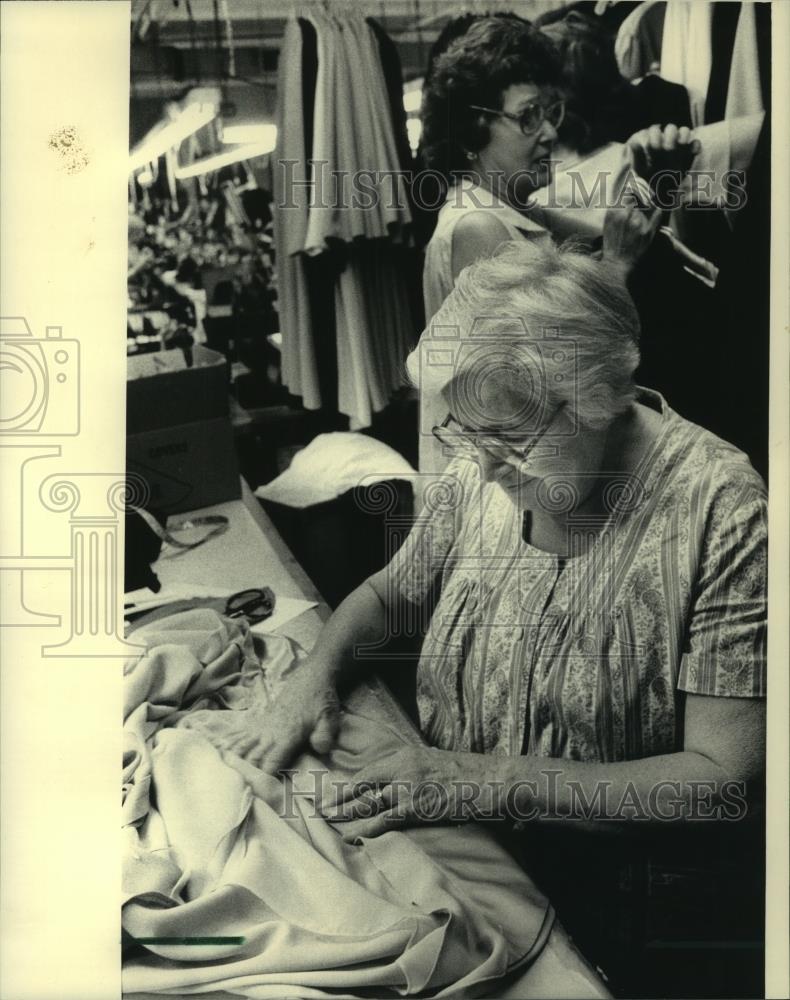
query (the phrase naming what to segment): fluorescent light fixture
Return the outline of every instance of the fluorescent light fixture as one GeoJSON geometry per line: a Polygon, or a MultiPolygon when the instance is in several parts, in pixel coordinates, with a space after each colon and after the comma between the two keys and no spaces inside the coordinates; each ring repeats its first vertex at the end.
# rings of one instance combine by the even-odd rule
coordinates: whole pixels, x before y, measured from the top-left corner
{"type": "Polygon", "coordinates": [[[206,157],[187,165],[177,167],[174,172],[175,177],[181,180],[201,175],[213,171],[240,161],[264,155],[273,151],[276,144],[276,126],[270,126],[274,132],[266,141],[239,145],[222,152],[206,157]]]}
{"type": "Polygon", "coordinates": [[[270,143],[273,150],[276,145],[277,129],[276,125],[261,122],[254,123],[224,124],[222,128],[222,142],[226,144],[235,144],[270,143]]]}
{"type": "Polygon", "coordinates": [[[186,138],[216,117],[219,100],[219,92],[214,88],[199,88],[190,92],[182,104],[173,104],[168,107],[168,120],[161,122],[151,130],[130,154],[129,171],[133,172],[156,160],[169,149],[177,146],[186,138]]]}

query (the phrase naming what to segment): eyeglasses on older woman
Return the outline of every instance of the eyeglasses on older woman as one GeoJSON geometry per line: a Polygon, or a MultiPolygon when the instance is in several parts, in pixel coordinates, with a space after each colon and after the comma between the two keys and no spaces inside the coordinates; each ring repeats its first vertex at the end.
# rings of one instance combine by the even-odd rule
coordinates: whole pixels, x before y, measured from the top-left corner
{"type": "Polygon", "coordinates": [[[528,438],[519,440],[513,436],[474,431],[466,427],[449,414],[441,424],[432,428],[432,433],[438,441],[461,457],[475,458],[481,448],[499,460],[521,465],[532,454],[547,433],[566,404],[563,400],[555,410],[552,416],[539,431],[528,438]]]}

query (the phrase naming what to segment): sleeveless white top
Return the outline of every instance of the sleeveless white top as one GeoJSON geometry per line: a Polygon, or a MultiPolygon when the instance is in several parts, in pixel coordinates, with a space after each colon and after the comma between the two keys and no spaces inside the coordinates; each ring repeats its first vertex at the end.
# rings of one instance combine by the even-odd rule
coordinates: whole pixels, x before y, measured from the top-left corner
{"type": "Polygon", "coordinates": [[[484,212],[497,218],[508,232],[504,239],[515,240],[526,238],[550,238],[549,232],[535,221],[524,215],[478,184],[465,180],[451,188],[438,216],[436,228],[426,249],[423,277],[423,288],[426,322],[434,315],[453,287],[452,258],[452,240],[455,227],[461,218],[476,212],[484,212]]]}

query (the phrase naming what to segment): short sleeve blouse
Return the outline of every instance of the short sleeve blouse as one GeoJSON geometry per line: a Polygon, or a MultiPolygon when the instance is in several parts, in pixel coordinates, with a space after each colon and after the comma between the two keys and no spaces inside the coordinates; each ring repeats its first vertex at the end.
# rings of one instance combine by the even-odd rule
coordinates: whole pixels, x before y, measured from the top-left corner
{"type": "Polygon", "coordinates": [[[425,633],[418,670],[418,705],[422,731],[432,745],[447,749],[515,755],[523,753],[591,761],[621,761],[674,752],[682,747],[682,693],[756,698],[765,694],[767,530],[765,486],[742,452],[673,412],[658,394],[641,389],[641,401],[662,411],[660,435],[634,477],[613,487],[603,528],[579,518],[571,531],[595,531],[595,541],[565,561],[522,541],[521,514],[497,485],[482,482],[475,462],[456,460],[426,493],[424,508],[411,533],[389,566],[390,584],[401,598],[425,611],[425,633]]]}

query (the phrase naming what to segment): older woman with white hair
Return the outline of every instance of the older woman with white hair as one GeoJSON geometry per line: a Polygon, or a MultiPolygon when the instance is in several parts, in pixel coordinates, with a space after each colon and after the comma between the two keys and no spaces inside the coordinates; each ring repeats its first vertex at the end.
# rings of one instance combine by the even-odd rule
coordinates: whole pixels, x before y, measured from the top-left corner
{"type": "Polygon", "coordinates": [[[320,753],[331,745],[338,725],[338,683],[364,663],[364,646],[379,643],[406,610],[423,616],[425,631],[417,672],[419,723],[426,742],[373,763],[360,778],[377,789],[375,801],[355,788],[338,813],[344,838],[372,837],[401,824],[507,815],[537,821],[576,816],[590,824],[740,815],[764,765],[766,502],[763,482],[740,451],[673,412],[659,394],[636,386],[638,322],[618,269],[568,248],[513,242],[465,270],[409,362],[414,377],[442,393],[448,414],[435,433],[453,456],[443,476],[426,492],[426,506],[391,564],[360,586],[338,607],[280,705],[274,734],[267,743],[238,747],[267,769],[282,767],[307,742],[320,753]]]}

